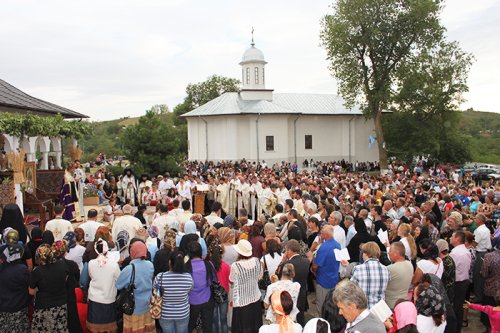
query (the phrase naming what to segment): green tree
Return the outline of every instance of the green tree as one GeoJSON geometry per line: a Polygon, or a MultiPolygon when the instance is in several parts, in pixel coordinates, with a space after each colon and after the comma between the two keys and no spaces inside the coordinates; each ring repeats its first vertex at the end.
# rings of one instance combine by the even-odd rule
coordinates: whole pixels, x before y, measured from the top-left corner
{"type": "Polygon", "coordinates": [[[123,133],[122,140],[126,155],[134,167],[150,174],[158,174],[167,171],[176,173],[179,169],[178,163],[183,157],[180,149],[181,143],[181,139],[179,135],[179,130],[167,120],[153,107],[152,109],[147,111],[145,115],[139,118],[139,122],[126,128],[123,133]]]}
{"type": "Polygon", "coordinates": [[[387,147],[391,155],[410,161],[416,156],[425,156],[435,161],[442,162],[455,162],[462,163],[471,159],[470,144],[468,137],[460,131],[459,125],[462,114],[459,110],[459,106],[463,99],[462,94],[468,90],[466,82],[469,69],[472,63],[472,56],[462,51],[456,43],[449,43],[443,42],[433,48],[425,50],[416,57],[401,65],[396,73],[398,93],[394,95],[392,108],[395,112],[391,115],[384,115],[384,130],[387,147]]]}
{"type": "MultiPolygon", "coordinates": [[[[334,14],[325,16],[322,21],[321,42],[326,49],[332,74],[338,81],[340,94],[344,97],[348,106],[359,103],[367,117],[373,119],[379,151],[381,169],[387,169],[387,154],[382,123],[382,111],[396,106],[396,98],[412,77],[403,75],[401,69],[407,63],[420,70],[418,66],[426,57],[425,53],[445,57],[449,56],[450,52],[438,52],[442,47],[446,46],[444,34],[445,28],[441,25],[439,16],[442,8],[442,0],[338,0],[333,4],[334,14]]],[[[441,59],[442,62],[454,63],[455,59],[441,59]]]]}
{"type": "Polygon", "coordinates": [[[174,109],[174,113],[176,117],[176,124],[184,124],[186,123],[185,119],[179,116],[192,110],[214,99],[227,92],[235,92],[239,91],[239,82],[237,79],[229,78],[217,75],[211,75],[206,81],[187,85],[186,90],[186,96],[183,102],[177,105],[174,109]]]}

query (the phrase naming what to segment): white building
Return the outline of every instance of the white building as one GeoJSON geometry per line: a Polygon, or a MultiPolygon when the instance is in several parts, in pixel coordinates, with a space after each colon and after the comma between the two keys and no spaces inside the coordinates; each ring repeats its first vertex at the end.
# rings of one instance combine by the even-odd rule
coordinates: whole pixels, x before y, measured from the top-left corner
{"type": "Polygon", "coordinates": [[[265,84],[266,75],[265,68],[266,62],[263,53],[253,45],[246,51],[240,64],[242,68],[242,87],[239,92],[226,93],[184,115],[187,119],[188,127],[188,160],[209,160],[213,161],[246,159],[260,161],[264,160],[268,163],[287,161],[301,163],[306,159],[328,161],[344,159],[352,162],[373,161],[378,160],[378,149],[376,143],[369,148],[370,135],[375,136],[373,120],[366,120],[358,107],[350,109],[345,108],[343,99],[337,95],[329,94],[274,93],[273,89],[266,89],[265,84]]]}

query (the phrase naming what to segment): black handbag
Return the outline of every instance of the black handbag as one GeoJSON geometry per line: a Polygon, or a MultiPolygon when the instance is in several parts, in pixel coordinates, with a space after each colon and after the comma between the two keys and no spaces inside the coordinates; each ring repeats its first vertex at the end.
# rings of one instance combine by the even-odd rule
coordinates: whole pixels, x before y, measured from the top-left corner
{"type": "Polygon", "coordinates": [[[134,291],[135,287],[134,283],[135,277],[135,267],[132,263],[132,272],[129,284],[126,288],[122,289],[119,293],[116,300],[116,306],[118,311],[124,314],[128,315],[132,315],[134,311],[135,307],[135,300],[134,291]]]}
{"type": "Polygon", "coordinates": [[[211,293],[214,300],[216,304],[221,304],[227,301],[228,297],[228,295],[225,289],[220,284],[217,277],[213,264],[210,262],[205,261],[205,264],[207,272],[207,277],[208,275],[208,271],[210,271],[211,278],[211,282],[210,287],[211,293]]]}
{"type": "Polygon", "coordinates": [[[262,280],[261,278],[258,282],[258,285],[260,290],[267,290],[267,287],[272,283],[270,279],[269,272],[268,270],[266,260],[264,255],[263,259],[264,261],[264,270],[262,280]]]}

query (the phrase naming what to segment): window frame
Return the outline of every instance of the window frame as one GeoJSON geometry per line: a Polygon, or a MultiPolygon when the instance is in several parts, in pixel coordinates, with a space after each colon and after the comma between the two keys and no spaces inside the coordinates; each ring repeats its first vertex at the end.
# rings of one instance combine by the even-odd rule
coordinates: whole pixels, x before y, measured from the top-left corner
{"type": "Polygon", "coordinates": [[[266,152],[273,151],[275,151],[274,138],[274,136],[266,136],[265,138],[266,148],[266,152]]]}

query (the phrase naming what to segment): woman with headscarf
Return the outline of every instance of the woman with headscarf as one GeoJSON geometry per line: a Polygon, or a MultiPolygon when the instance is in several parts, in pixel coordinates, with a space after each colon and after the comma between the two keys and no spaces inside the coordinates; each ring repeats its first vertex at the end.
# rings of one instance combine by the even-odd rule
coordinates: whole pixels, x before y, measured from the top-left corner
{"type": "Polygon", "coordinates": [[[273,293],[270,300],[272,308],[276,317],[275,321],[272,324],[260,326],[259,333],[302,333],[302,326],[291,319],[290,314],[293,308],[294,303],[290,294],[286,291],[278,291],[273,293]]]}
{"type": "Polygon", "coordinates": [[[415,306],[412,302],[407,301],[403,301],[396,304],[393,312],[392,321],[388,319],[385,324],[388,329],[388,333],[419,333],[417,326],[417,310],[415,306]]]}
{"type": "Polygon", "coordinates": [[[434,333],[443,333],[446,327],[445,313],[446,309],[442,296],[438,289],[426,281],[421,283],[415,288],[414,297],[415,305],[418,313],[416,326],[419,332],[434,333]]]}
{"type": "Polygon", "coordinates": [[[62,261],[56,259],[50,245],[43,244],[38,247],[35,257],[38,266],[34,268],[31,274],[29,288],[29,293],[34,296],[36,295],[32,323],[32,333],[43,333],[47,332],[68,333],[67,322],[67,295],[66,288],[60,287],[66,285],[69,274],[66,264],[62,261]]]}
{"type": "Polygon", "coordinates": [[[42,235],[42,244],[46,244],[50,246],[54,243],[55,239],[54,235],[53,235],[52,231],[49,230],[45,230],[42,235]]]}
{"type": "Polygon", "coordinates": [[[159,249],[154,258],[154,275],[156,276],[161,272],[165,272],[169,270],[169,266],[168,262],[170,255],[176,248],[176,233],[172,230],[167,230],[165,233],[163,243],[160,250],[159,249]]]}
{"type": "Polygon", "coordinates": [[[116,282],[120,274],[120,270],[117,263],[108,259],[107,255],[109,250],[107,241],[100,239],[94,243],[94,249],[97,254],[97,258],[91,260],[88,264],[88,273],[90,278],[90,282],[88,292],[88,304],[87,327],[92,333],[105,332],[113,333],[117,332],[116,313],[115,301],[117,292],[116,286],[116,282]]]}
{"type": "Polygon", "coordinates": [[[352,238],[347,247],[349,254],[350,258],[350,262],[360,262],[360,245],[368,242],[372,240],[372,238],[368,232],[366,226],[362,218],[354,218],[354,225],[356,233],[352,238]]]}
{"type": "Polygon", "coordinates": [[[322,318],[311,318],[304,327],[302,333],[328,333],[332,332],[333,333],[330,329],[330,325],[329,322],[322,318]]]}
{"type": "Polygon", "coordinates": [[[23,264],[21,260],[25,248],[19,244],[9,244],[0,246],[0,324],[2,328],[8,328],[10,333],[22,333],[29,332],[28,306],[30,300],[28,292],[30,273],[27,267],[23,264]]]}
{"type": "Polygon", "coordinates": [[[158,227],[154,226],[151,226],[147,229],[146,234],[147,232],[147,237],[145,242],[147,246],[149,252],[151,256],[151,260],[154,261],[155,256],[159,249],[161,245],[161,243],[159,239],[158,238],[159,232],[158,227]]]}
{"type": "Polygon", "coordinates": [[[21,210],[17,204],[12,203],[8,204],[3,208],[2,217],[0,221],[0,232],[3,233],[4,229],[10,227],[16,230],[19,234],[19,239],[23,244],[27,244],[27,239],[28,233],[26,227],[24,223],[24,219],[21,210]]]}
{"type": "Polygon", "coordinates": [[[223,252],[222,260],[229,265],[233,264],[238,259],[238,254],[233,246],[235,243],[235,235],[233,230],[228,227],[223,227],[217,230],[217,234],[221,248],[222,248],[223,252]]]}
{"type": "Polygon", "coordinates": [[[29,243],[27,245],[32,255],[36,253],[36,249],[43,243],[43,237],[42,239],[43,234],[42,229],[38,227],[34,227],[31,231],[31,235],[29,243]]]}
{"type": "Polygon", "coordinates": [[[82,328],[80,324],[76,302],[75,288],[78,287],[77,283],[80,279],[80,271],[77,264],[74,261],[66,259],[65,256],[67,253],[68,249],[66,241],[63,240],[54,242],[52,246],[52,250],[54,254],[54,258],[65,263],[69,274],[65,284],[66,290],[67,315],[68,327],[69,333],[82,333],[82,328]]]}
{"type": "Polygon", "coordinates": [[[184,228],[184,234],[179,241],[179,250],[185,254],[187,253],[187,248],[188,244],[192,241],[196,241],[201,244],[202,250],[202,255],[204,259],[207,254],[207,247],[204,239],[198,235],[196,225],[194,221],[190,220],[185,223],[184,228]]]}
{"type": "Polygon", "coordinates": [[[423,239],[430,238],[429,228],[427,226],[421,225],[417,225],[415,228],[415,241],[417,248],[417,256],[418,258],[422,258],[422,253],[420,249],[419,244],[423,239]]]}
{"type": "Polygon", "coordinates": [[[15,229],[11,227],[8,227],[3,230],[1,237],[0,245],[12,245],[16,244],[20,245],[24,247],[23,255],[21,260],[28,268],[31,271],[33,268],[32,254],[31,253],[28,246],[23,243],[19,240],[19,232],[15,229]]]}
{"type": "Polygon", "coordinates": [[[86,250],[86,248],[82,246],[77,243],[77,236],[75,232],[69,230],[63,238],[67,243],[68,251],[65,256],[65,258],[72,261],[76,263],[80,272],[82,271],[83,267],[83,256],[86,250]]]}
{"type": "Polygon", "coordinates": [[[131,262],[121,272],[116,283],[116,288],[120,290],[125,288],[129,285],[133,270],[135,276],[132,282],[135,287],[134,291],[135,307],[132,315],[123,314],[123,333],[153,333],[156,331],[154,322],[149,312],[149,303],[152,293],[152,284],[154,269],[153,265],[150,261],[146,260],[148,251],[146,245],[141,241],[136,241],[130,244],[130,254],[131,262]]]}

